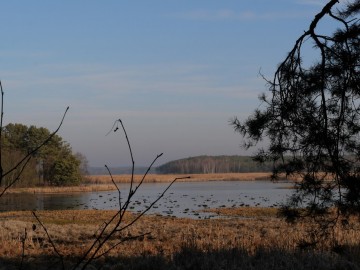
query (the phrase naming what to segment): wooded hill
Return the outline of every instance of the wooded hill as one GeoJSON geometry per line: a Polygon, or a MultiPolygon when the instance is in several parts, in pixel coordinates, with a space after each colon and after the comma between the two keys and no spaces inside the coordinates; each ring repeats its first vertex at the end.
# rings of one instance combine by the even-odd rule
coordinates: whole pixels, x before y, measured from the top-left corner
{"type": "Polygon", "coordinates": [[[246,156],[198,156],[196,157],[191,157],[168,162],[156,168],[156,173],[169,174],[187,174],[210,173],[225,173],[248,172],[268,172],[272,171],[272,163],[268,163],[260,164],[258,162],[254,161],[252,157],[246,156]]]}

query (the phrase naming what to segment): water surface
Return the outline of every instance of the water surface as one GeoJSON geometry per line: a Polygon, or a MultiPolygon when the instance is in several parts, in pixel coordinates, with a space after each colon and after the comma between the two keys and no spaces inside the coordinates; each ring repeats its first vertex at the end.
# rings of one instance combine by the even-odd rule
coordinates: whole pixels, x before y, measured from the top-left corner
{"type": "MultiPolygon", "coordinates": [[[[292,192],[290,183],[275,183],[268,181],[211,181],[207,182],[176,182],[152,209],[148,213],[170,216],[197,218],[208,218],[213,215],[210,213],[202,213],[200,210],[208,208],[229,207],[250,206],[275,207],[285,200],[292,192]]],[[[119,195],[117,191],[102,191],[100,192],[91,192],[64,194],[7,194],[0,198],[0,211],[19,210],[52,210],[75,209],[119,209],[119,195]]],[[[164,183],[146,183],[141,186],[132,199],[129,210],[136,212],[141,212],[153,202],[162,192],[166,188],[168,184],[164,183]]],[[[120,184],[122,203],[128,195],[129,188],[129,184],[120,184]]]]}

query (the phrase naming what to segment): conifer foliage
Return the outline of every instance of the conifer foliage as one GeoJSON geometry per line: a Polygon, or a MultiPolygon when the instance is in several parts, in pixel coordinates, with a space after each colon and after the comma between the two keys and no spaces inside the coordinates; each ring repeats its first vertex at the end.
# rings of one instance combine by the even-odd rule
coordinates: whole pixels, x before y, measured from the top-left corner
{"type": "Polygon", "coordinates": [[[298,176],[301,180],[296,186],[296,191],[282,210],[290,222],[301,218],[312,218],[320,226],[324,237],[328,228],[348,220],[351,215],[360,216],[360,28],[359,21],[360,1],[355,0],[345,3],[335,0],[330,0],[314,18],[309,27],[296,41],[294,46],[285,59],[278,67],[272,80],[268,80],[270,95],[261,95],[262,107],[254,112],[246,121],[242,122],[236,118],[231,121],[236,130],[246,138],[246,147],[254,146],[265,137],[269,139],[268,147],[259,150],[256,160],[273,162],[273,176],[275,180],[280,173],[298,176]],[[317,57],[308,60],[305,43],[311,45],[317,57]],[[335,26],[331,34],[324,33],[323,24],[335,26]]]}

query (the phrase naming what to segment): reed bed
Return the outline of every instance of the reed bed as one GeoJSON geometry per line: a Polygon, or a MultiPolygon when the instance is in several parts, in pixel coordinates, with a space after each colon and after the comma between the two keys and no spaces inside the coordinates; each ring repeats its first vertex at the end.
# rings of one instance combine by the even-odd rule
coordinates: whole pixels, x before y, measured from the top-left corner
{"type": "Polygon", "coordinates": [[[233,208],[217,208],[213,209],[213,208],[201,210],[204,212],[208,212],[215,213],[219,216],[238,217],[246,218],[271,217],[273,218],[278,217],[278,209],[276,208],[262,207],[243,207],[235,208],[231,207],[233,208]]]}
{"type": "MultiPolygon", "coordinates": [[[[112,181],[111,177],[108,175],[93,175],[89,176],[86,176],[81,185],[75,186],[65,186],[61,187],[53,186],[45,186],[22,188],[13,188],[6,191],[8,193],[65,193],[86,192],[103,191],[116,190],[116,188],[112,181]]],[[[168,174],[164,175],[160,174],[149,174],[144,178],[144,183],[170,183],[176,178],[187,176],[191,177],[189,178],[176,180],[179,182],[189,182],[222,181],[243,181],[266,180],[270,180],[270,173],[226,173],[218,174],[196,174],[182,175],[168,174]]],[[[113,180],[117,183],[130,183],[132,178],[131,175],[113,175],[113,180]]],[[[144,175],[134,175],[133,181],[138,184],[142,179],[144,175]]]]}
{"type": "MultiPolygon", "coordinates": [[[[87,175],[81,185],[75,186],[64,186],[60,187],[54,186],[45,186],[22,188],[13,188],[6,191],[8,193],[65,193],[86,192],[103,191],[116,190],[116,188],[112,181],[113,178],[115,183],[130,183],[132,179],[132,175],[113,175],[112,177],[109,175],[87,175]]],[[[261,172],[255,172],[253,173],[224,173],[202,174],[189,174],[185,175],[181,174],[148,174],[143,181],[145,183],[170,183],[176,178],[189,176],[189,178],[178,179],[177,182],[195,182],[218,181],[255,181],[264,180],[271,181],[271,173],[261,172]]],[[[301,178],[298,176],[286,177],[280,174],[280,179],[296,182],[301,178]]],[[[134,175],[133,178],[134,183],[138,183],[143,179],[144,175],[134,175]]],[[[326,179],[331,179],[328,175],[326,179]]]]}
{"type": "MultiPolygon", "coordinates": [[[[335,231],[336,236],[341,242],[342,249],[335,251],[330,249],[330,245],[324,244],[321,248],[314,250],[299,250],[298,243],[309,228],[309,224],[290,225],[270,213],[266,218],[248,209],[245,218],[233,218],[206,220],[196,220],[157,216],[146,216],[123,233],[109,240],[108,247],[122,237],[127,237],[148,232],[149,235],[119,245],[104,257],[92,263],[91,269],[196,269],[353,269],[360,268],[359,245],[360,235],[358,234],[359,224],[355,223],[352,229],[346,230],[339,228],[335,231]]],[[[0,213],[0,225],[2,229],[0,233],[0,269],[19,269],[22,253],[22,238],[26,229],[27,233],[25,242],[23,269],[47,269],[51,264],[53,269],[59,266],[59,262],[43,230],[36,222],[29,212],[0,213]]],[[[59,251],[64,257],[66,266],[69,267],[93,241],[99,227],[114,214],[114,211],[84,210],[68,210],[66,211],[40,211],[36,213],[45,225],[59,251]]],[[[129,214],[125,220],[130,220],[133,216],[129,214]]]]}
{"type": "MultiPolygon", "coordinates": [[[[152,183],[168,183],[174,180],[174,178],[180,177],[189,176],[190,178],[178,180],[184,182],[190,182],[217,181],[243,181],[266,180],[270,180],[270,173],[265,173],[258,172],[254,173],[225,173],[203,174],[189,174],[185,175],[173,174],[148,174],[143,182],[152,183]]],[[[107,184],[111,183],[111,177],[108,175],[93,175],[87,177],[86,183],[93,184],[107,184]]],[[[118,183],[129,183],[131,180],[131,175],[113,175],[114,181],[118,183]]],[[[139,183],[143,177],[143,175],[134,175],[134,182],[139,183]]]]}
{"type": "Polygon", "coordinates": [[[18,188],[13,188],[6,191],[8,193],[49,193],[47,194],[56,193],[68,193],[85,192],[106,191],[111,190],[115,190],[116,188],[113,184],[107,183],[109,184],[101,184],[93,185],[85,184],[77,186],[59,186],[61,187],[53,186],[36,187],[18,188]]]}

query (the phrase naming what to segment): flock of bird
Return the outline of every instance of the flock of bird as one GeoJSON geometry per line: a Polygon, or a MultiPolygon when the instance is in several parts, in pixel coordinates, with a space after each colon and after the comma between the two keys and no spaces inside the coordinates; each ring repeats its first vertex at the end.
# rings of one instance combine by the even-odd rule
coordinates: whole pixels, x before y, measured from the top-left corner
{"type": "MultiPolygon", "coordinates": [[[[130,212],[140,213],[152,206],[146,213],[167,216],[182,217],[199,219],[214,218],[218,215],[208,210],[215,208],[260,206],[258,207],[276,207],[285,199],[290,190],[280,189],[277,192],[265,190],[244,190],[233,188],[226,189],[220,191],[215,188],[210,190],[198,189],[174,189],[165,194],[156,204],[151,205],[162,193],[161,187],[148,186],[143,190],[139,189],[132,199],[128,207],[130,212]]],[[[29,209],[6,209],[9,210],[39,210],[43,209],[47,210],[64,209],[96,209],[100,210],[107,209],[119,209],[119,200],[123,206],[128,194],[125,188],[122,192],[120,199],[117,191],[97,192],[77,194],[51,195],[39,196],[35,198],[35,202],[26,202],[14,204],[12,199],[10,204],[29,209]]]]}

